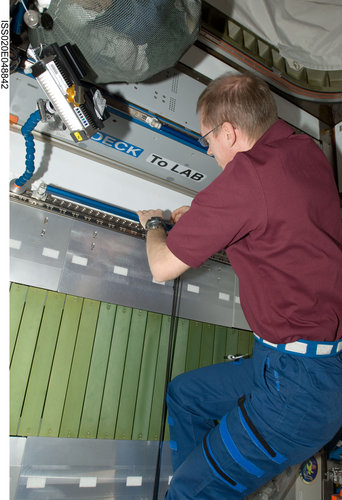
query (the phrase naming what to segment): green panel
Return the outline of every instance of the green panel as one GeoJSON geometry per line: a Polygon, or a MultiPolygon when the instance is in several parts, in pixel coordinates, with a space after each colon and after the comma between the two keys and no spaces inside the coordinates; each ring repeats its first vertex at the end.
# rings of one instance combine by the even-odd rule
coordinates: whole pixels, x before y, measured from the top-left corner
{"type": "Polygon", "coordinates": [[[132,309],[127,307],[118,306],[117,309],[108,366],[102,404],[97,438],[102,439],[113,439],[115,431],[121,391],[124,368],[132,314],[132,309]]]}
{"type": "Polygon", "coordinates": [[[83,299],[75,296],[67,296],[66,300],[58,339],[50,378],[42,420],[40,432],[40,436],[54,437],[58,436],[61,421],[71,365],[82,307],[83,299]]]}
{"type": "Polygon", "coordinates": [[[226,351],[226,355],[232,354],[235,355],[238,353],[238,330],[236,330],[232,328],[227,328],[227,332],[226,351]]]}
{"type": "MultiPolygon", "coordinates": [[[[185,319],[178,319],[177,323],[175,344],[173,358],[173,362],[171,376],[171,380],[180,374],[185,372],[186,365],[187,349],[189,334],[190,325],[190,321],[185,319]]],[[[166,441],[170,439],[169,432],[169,428],[167,422],[164,435],[164,440],[166,441]]]]}
{"type": "Polygon", "coordinates": [[[249,349],[249,354],[252,355],[253,353],[255,338],[253,333],[251,332],[250,332],[249,349]]]}
{"type": "Polygon", "coordinates": [[[75,438],[78,435],[83,405],[89,370],[99,310],[100,302],[89,299],[84,299],[83,307],[78,332],[67,391],[59,436],[75,438]]]}
{"type": "Polygon", "coordinates": [[[178,319],[176,334],[173,362],[172,370],[171,379],[175,378],[178,375],[185,372],[186,368],[186,360],[188,340],[189,333],[190,321],[186,319],[178,319]]]}
{"type": "Polygon", "coordinates": [[[148,434],[155,379],[161,324],[163,315],[149,312],[148,314],[143,351],[138,389],[133,426],[132,440],[147,440],[148,434]]]}
{"type": "Polygon", "coordinates": [[[200,356],[201,343],[202,323],[194,321],[190,321],[188,340],[187,351],[186,363],[185,370],[188,371],[199,368],[200,356]]]}
{"type": "Polygon", "coordinates": [[[245,330],[239,330],[238,333],[238,346],[237,350],[239,355],[248,354],[249,354],[249,352],[250,332],[245,330]]]}
{"type": "Polygon", "coordinates": [[[139,379],[145,332],[147,316],[147,312],[140,310],[133,310],[130,332],[125,365],[119,409],[115,437],[117,439],[131,439],[132,433],[135,408],[139,379]]]}
{"type": "Polygon", "coordinates": [[[212,364],[213,354],[214,340],[215,332],[214,325],[210,324],[204,323],[202,327],[201,347],[200,354],[200,359],[199,366],[202,367],[207,366],[212,364]]]}
{"type": "Polygon", "coordinates": [[[37,436],[39,431],[40,421],[44,404],[46,391],[48,384],[58,333],[66,295],[48,291],[44,313],[39,333],[26,395],[18,434],[22,436],[37,436]]]}
{"type": "Polygon", "coordinates": [[[43,312],[46,295],[46,291],[35,288],[30,288],[28,292],[26,303],[13,355],[10,376],[10,431],[11,435],[16,435],[25,394],[33,356],[34,352],[40,324],[43,312]]]}
{"type": "Polygon", "coordinates": [[[163,316],[161,328],[157,362],[156,371],[155,382],[154,386],[152,404],[148,435],[147,440],[158,440],[160,434],[164,395],[167,361],[169,340],[171,319],[170,316],[163,316]]]}
{"type": "Polygon", "coordinates": [[[12,360],[13,352],[17,337],[25,303],[28,287],[20,284],[12,283],[10,291],[10,315],[9,319],[10,333],[10,361],[12,360]]]}
{"type": "Polygon", "coordinates": [[[96,438],[104,389],[111,343],[116,310],[116,305],[112,305],[107,303],[101,303],[94,345],[84,403],[79,434],[79,438],[96,438]]]}
{"type": "Polygon", "coordinates": [[[226,344],[227,328],[225,327],[216,325],[215,328],[215,333],[213,353],[213,364],[224,362],[224,357],[226,354],[226,344]]]}

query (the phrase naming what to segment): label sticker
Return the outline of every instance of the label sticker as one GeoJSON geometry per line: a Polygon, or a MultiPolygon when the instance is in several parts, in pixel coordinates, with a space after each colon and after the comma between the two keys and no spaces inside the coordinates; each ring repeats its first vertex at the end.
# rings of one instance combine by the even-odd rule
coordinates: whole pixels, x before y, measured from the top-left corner
{"type": "Polygon", "coordinates": [[[155,154],[151,154],[146,160],[148,162],[154,165],[159,167],[173,172],[182,176],[184,176],[194,181],[199,182],[203,181],[207,177],[206,175],[188,167],[182,165],[166,158],[159,156],[155,154]]]}
{"type": "Polygon", "coordinates": [[[91,140],[103,144],[103,145],[114,149],[118,151],[129,155],[138,158],[144,150],[131,144],[99,131],[95,135],[91,137],[91,140]]]}
{"type": "Polygon", "coordinates": [[[317,461],[315,457],[311,457],[311,458],[302,464],[300,471],[300,476],[303,482],[307,483],[308,484],[312,482],[316,479],[318,472],[319,469],[317,461]]]}

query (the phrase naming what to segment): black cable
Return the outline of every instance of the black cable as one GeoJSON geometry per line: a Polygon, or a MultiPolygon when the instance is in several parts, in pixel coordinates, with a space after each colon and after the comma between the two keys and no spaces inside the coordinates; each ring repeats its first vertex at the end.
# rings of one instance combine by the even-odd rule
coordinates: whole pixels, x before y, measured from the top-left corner
{"type": "Polygon", "coordinates": [[[179,286],[180,281],[179,277],[174,280],[173,289],[173,301],[172,306],[170,326],[167,361],[166,365],[165,382],[163,400],[162,416],[157,459],[153,493],[152,500],[158,500],[158,495],[160,479],[161,459],[163,443],[163,439],[165,431],[166,420],[167,412],[166,397],[168,384],[171,379],[171,375],[176,335],[176,325],[178,304],[179,286]]]}

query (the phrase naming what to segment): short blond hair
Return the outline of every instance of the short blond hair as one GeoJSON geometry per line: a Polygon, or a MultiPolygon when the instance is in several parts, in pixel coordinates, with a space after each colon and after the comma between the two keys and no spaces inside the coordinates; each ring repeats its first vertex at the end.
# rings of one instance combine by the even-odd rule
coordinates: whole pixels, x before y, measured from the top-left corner
{"type": "Polygon", "coordinates": [[[234,76],[226,74],[212,81],[201,94],[197,103],[197,112],[200,111],[202,122],[209,127],[213,127],[228,121],[236,128],[241,128],[250,139],[257,139],[263,135],[266,131],[277,119],[277,108],[269,87],[262,79],[251,74],[235,75],[234,76]]]}

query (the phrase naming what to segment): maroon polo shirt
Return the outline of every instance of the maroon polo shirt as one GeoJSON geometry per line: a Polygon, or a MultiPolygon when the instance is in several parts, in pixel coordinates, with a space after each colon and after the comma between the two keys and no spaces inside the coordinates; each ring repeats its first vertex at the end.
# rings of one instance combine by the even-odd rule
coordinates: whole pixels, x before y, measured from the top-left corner
{"type": "Polygon", "coordinates": [[[275,343],[286,343],[301,339],[320,341],[334,341],[342,338],[342,229],[339,198],[331,167],[321,149],[307,135],[295,133],[292,128],[280,119],[265,133],[249,151],[238,153],[215,180],[194,198],[190,209],[169,232],[166,242],[172,253],[189,266],[197,267],[219,250],[224,249],[239,279],[240,302],[246,318],[252,330],[266,340],[275,343]]]}

